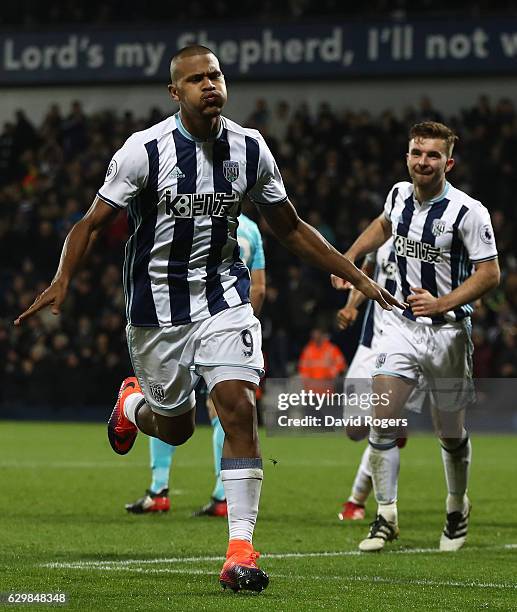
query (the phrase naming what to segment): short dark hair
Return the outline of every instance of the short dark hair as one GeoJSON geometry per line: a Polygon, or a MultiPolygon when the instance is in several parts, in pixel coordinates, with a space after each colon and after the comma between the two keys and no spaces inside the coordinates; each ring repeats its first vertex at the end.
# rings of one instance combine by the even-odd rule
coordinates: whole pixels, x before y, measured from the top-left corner
{"type": "Polygon", "coordinates": [[[172,57],[170,64],[170,71],[171,81],[175,83],[176,77],[176,63],[182,58],[196,55],[200,55],[213,54],[215,55],[211,49],[205,46],[196,44],[192,44],[182,48],[172,57]]]}
{"type": "Polygon", "coordinates": [[[448,154],[451,155],[455,144],[459,139],[452,129],[439,122],[431,121],[427,121],[419,123],[412,126],[409,133],[409,140],[416,138],[431,138],[444,140],[446,143],[448,154]]]}

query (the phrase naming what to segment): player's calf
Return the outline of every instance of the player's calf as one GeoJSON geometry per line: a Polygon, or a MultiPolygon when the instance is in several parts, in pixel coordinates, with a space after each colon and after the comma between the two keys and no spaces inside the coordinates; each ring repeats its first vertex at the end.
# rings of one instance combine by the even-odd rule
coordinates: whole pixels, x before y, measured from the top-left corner
{"type": "Polygon", "coordinates": [[[250,457],[255,458],[260,457],[260,451],[258,439],[257,422],[255,399],[256,385],[250,382],[242,380],[227,380],[216,384],[211,393],[225,434],[224,455],[230,457],[250,457]]]}
{"type": "Polygon", "coordinates": [[[399,536],[397,509],[396,503],[398,478],[400,458],[397,443],[396,432],[386,433],[376,428],[372,428],[370,435],[370,443],[369,461],[374,489],[378,506],[377,515],[370,527],[369,535],[359,545],[359,549],[365,552],[378,551],[383,549],[386,543],[395,539],[399,536]]]}
{"type": "Polygon", "coordinates": [[[466,542],[471,505],[467,495],[467,488],[472,452],[471,442],[466,432],[463,428],[461,435],[455,438],[441,438],[441,451],[445,474],[448,493],[446,503],[446,523],[440,539],[440,551],[455,551],[460,549],[466,542]]]}
{"type": "Polygon", "coordinates": [[[139,410],[136,421],[139,429],[148,435],[157,438],[170,445],[179,446],[188,441],[193,434],[195,427],[195,406],[189,404],[189,410],[176,415],[174,408],[170,410],[170,415],[159,414],[153,411],[148,404],[144,404],[139,410]]]}

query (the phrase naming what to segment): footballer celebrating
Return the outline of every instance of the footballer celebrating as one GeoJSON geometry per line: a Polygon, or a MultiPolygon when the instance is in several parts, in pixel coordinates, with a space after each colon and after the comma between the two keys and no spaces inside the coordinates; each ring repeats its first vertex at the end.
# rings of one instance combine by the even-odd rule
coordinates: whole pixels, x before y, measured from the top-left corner
{"type": "MultiPolygon", "coordinates": [[[[144,496],[136,501],[125,505],[126,510],[131,513],[140,514],[169,511],[170,507],[169,490],[169,481],[172,461],[176,448],[156,438],[150,437],[149,441],[152,477],[151,485],[144,496]]],[[[260,231],[256,223],[242,213],[238,219],[237,239],[240,251],[240,256],[250,271],[250,301],[254,314],[258,317],[264,300],[266,279],[265,272],[265,261],[262,238],[260,231]]],[[[208,396],[207,401],[207,410],[209,419],[213,429],[212,442],[216,483],[210,501],[192,515],[194,516],[208,516],[227,517],[227,505],[220,470],[224,439],[224,432],[212,401],[208,396]]]]}
{"type": "Polygon", "coordinates": [[[124,208],[130,221],[130,236],[126,246],[124,270],[128,346],[136,376],[123,381],[108,427],[109,441],[117,454],[129,452],[139,430],[172,445],[184,444],[195,430],[194,389],[200,377],[204,379],[225,433],[221,472],[227,503],[230,544],[219,579],[223,587],[261,591],[269,584],[268,575],[258,568],[252,538],[257,517],[263,473],[257,430],[255,393],[263,368],[260,325],[249,304],[250,273],[240,258],[236,234],[242,199],[247,196],[257,205],[278,240],[306,262],[346,280],[387,309],[405,306],[364,274],[334,248],[315,229],[301,220],[288,199],[276,162],[259,132],[242,127],[220,115],[227,98],[225,81],[217,58],[207,47],[193,45],[180,50],[171,60],[170,96],[180,105],[178,113],[147,129],[132,135],[112,158],[104,184],[86,215],[72,228],[65,241],[58,270],[49,288],[14,322],[18,325],[48,304],[58,314],[73,275],[82,264],[92,239],[124,208]]]}
{"type": "MultiPolygon", "coordinates": [[[[467,488],[472,445],[464,426],[466,406],[473,401],[471,322],[472,303],[498,285],[500,276],[496,246],[489,213],[483,205],[449,183],[445,176],[454,167],[453,149],[457,136],[446,126],[436,122],[423,122],[410,129],[407,165],[412,182],[399,182],[389,191],[383,213],[367,227],[345,255],[353,261],[378,248],[389,238],[393,238],[397,267],[397,297],[410,305],[401,312],[384,313],[381,338],[376,348],[377,355],[372,384],[373,392],[390,397],[388,405],[375,407],[378,418],[398,418],[418,380],[424,381],[433,409],[433,421],[441,443],[447,489],[445,526],[440,541],[440,551],[455,551],[462,547],[466,539],[470,509],[467,488]]],[[[370,433],[370,466],[378,510],[368,536],[358,545],[361,551],[378,551],[398,536],[397,493],[399,458],[396,429],[372,427],[370,433]]]]}

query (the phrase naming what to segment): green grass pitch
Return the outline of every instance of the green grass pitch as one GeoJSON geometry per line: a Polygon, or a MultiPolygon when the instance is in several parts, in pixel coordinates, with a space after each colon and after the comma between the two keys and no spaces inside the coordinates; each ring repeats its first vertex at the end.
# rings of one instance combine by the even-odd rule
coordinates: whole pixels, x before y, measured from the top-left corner
{"type": "MultiPolygon", "coordinates": [[[[457,554],[436,552],[444,517],[444,482],[438,443],[430,437],[412,437],[402,454],[399,496],[400,539],[381,554],[357,554],[357,542],[367,533],[367,521],[343,524],[336,519],[341,501],[346,497],[363,446],[338,437],[281,438],[262,435],[265,475],[254,545],[262,552],[261,565],[271,576],[270,587],[260,595],[223,593],[217,580],[228,532],[225,519],[190,519],[190,512],[207,501],[212,485],[210,429],[200,427],[191,441],[175,453],[171,486],[173,510],[167,515],[127,516],[123,504],[140,496],[149,483],[147,439],[142,435],[128,457],[117,457],[108,446],[104,425],[0,422],[0,592],[66,592],[69,600],[66,610],[222,610],[304,610],[327,609],[359,611],[438,610],[517,610],[516,438],[511,436],[474,436],[470,495],[474,506],[467,546],[457,554]]],[[[56,609],[42,604],[22,609],[56,609]]],[[[367,519],[371,519],[374,507],[370,500],[367,519]]]]}

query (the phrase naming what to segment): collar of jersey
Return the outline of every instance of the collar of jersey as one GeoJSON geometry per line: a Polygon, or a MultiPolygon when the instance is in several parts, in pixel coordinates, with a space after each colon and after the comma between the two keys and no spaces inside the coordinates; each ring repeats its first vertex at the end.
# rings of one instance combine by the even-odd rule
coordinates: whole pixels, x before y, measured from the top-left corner
{"type": "Polygon", "coordinates": [[[446,181],[444,187],[444,188],[440,194],[434,198],[430,200],[426,200],[422,202],[422,204],[418,203],[413,193],[413,195],[414,202],[415,202],[421,206],[427,205],[431,205],[442,200],[447,194],[449,190],[450,186],[450,182],[446,181]]]}
{"type": "Polygon", "coordinates": [[[221,119],[219,129],[215,137],[205,140],[197,138],[190,133],[185,127],[182,122],[179,112],[175,114],[176,125],[179,131],[185,138],[194,142],[199,143],[208,142],[212,142],[216,140],[221,136],[223,129],[223,123],[221,119]]]}

